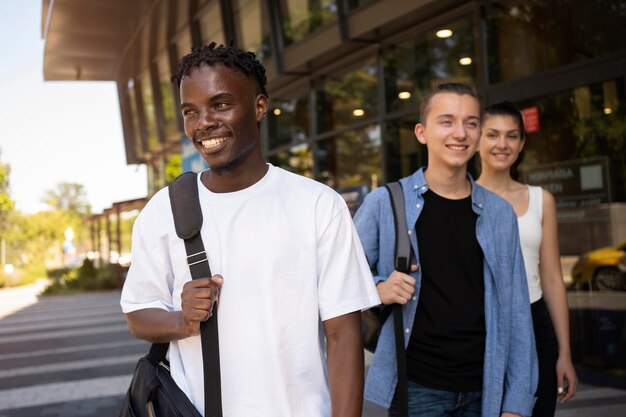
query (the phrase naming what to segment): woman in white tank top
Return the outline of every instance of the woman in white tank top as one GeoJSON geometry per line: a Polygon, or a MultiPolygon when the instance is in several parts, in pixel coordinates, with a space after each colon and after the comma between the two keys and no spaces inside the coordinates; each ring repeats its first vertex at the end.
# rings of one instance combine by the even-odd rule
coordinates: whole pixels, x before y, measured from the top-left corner
{"type": "Polygon", "coordinates": [[[575,395],[577,384],[577,378],[571,359],[569,332],[569,314],[565,289],[561,270],[557,231],[556,207],[554,197],[546,190],[518,182],[517,166],[521,163],[526,136],[521,114],[510,102],[493,105],[485,109],[479,148],[482,171],[477,183],[494,192],[508,201],[513,207],[518,217],[521,244],[528,281],[539,364],[539,385],[537,391],[537,402],[533,411],[533,417],[554,416],[557,399],[563,403],[575,395]]]}

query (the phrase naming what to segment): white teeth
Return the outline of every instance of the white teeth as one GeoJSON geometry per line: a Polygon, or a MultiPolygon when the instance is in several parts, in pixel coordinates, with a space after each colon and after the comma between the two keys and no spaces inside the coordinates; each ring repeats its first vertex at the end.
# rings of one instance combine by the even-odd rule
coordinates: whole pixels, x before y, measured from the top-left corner
{"type": "Polygon", "coordinates": [[[449,148],[453,150],[458,150],[458,151],[467,149],[466,148],[466,146],[454,145],[448,145],[449,148]]]}
{"type": "Polygon", "coordinates": [[[219,138],[213,138],[202,140],[201,142],[204,148],[209,149],[217,146],[223,142],[228,139],[226,137],[223,137],[219,138]]]}

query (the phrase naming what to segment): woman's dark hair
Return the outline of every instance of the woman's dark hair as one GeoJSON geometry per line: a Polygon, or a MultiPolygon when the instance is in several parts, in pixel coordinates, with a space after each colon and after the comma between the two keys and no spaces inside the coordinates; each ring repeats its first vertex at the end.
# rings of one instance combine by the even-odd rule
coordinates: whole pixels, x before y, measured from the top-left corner
{"type": "MultiPolygon", "coordinates": [[[[507,101],[491,105],[485,108],[483,114],[484,114],[483,119],[485,121],[491,116],[510,116],[517,122],[522,141],[526,141],[527,137],[522,114],[512,103],[507,101]]],[[[523,161],[525,153],[524,149],[522,149],[517,158],[510,169],[510,175],[514,180],[518,180],[520,175],[518,168],[523,161]]]]}
{"type": "Polygon", "coordinates": [[[193,48],[191,53],[187,54],[180,60],[178,71],[170,79],[179,86],[183,77],[190,75],[192,69],[198,68],[204,65],[213,66],[220,63],[230,68],[256,80],[259,87],[259,92],[267,97],[269,97],[266,87],[267,80],[266,79],[265,69],[256,57],[255,53],[248,51],[244,51],[232,45],[228,46],[218,45],[214,42],[209,43],[211,44],[198,48],[193,48]]]}

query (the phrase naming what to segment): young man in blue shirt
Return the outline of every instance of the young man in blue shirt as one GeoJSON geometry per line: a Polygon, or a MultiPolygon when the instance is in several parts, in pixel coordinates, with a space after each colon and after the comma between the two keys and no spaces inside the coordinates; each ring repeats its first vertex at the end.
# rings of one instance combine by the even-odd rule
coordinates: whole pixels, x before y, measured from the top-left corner
{"type": "MultiPolygon", "coordinates": [[[[405,274],[394,270],[395,229],[389,194],[382,186],[369,194],[354,218],[372,273],[382,304],[402,303],[405,350],[407,364],[409,416],[466,416],[499,417],[528,416],[532,414],[537,378],[537,363],[524,269],[515,214],[508,203],[475,183],[467,171],[467,163],[476,151],[481,131],[481,105],[474,88],[463,84],[450,83],[437,86],[422,101],[420,120],[414,130],[419,142],[427,146],[428,166],[401,180],[413,254],[411,273],[405,274]]],[[[383,327],[366,382],[365,398],[389,409],[389,416],[398,416],[396,391],[397,377],[393,319],[389,319],[383,327]]]]}

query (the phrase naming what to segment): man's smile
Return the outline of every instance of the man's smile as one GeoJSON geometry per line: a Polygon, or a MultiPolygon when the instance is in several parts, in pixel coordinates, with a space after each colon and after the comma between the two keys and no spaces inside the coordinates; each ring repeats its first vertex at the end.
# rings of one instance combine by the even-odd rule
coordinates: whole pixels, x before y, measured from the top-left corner
{"type": "Polygon", "coordinates": [[[210,138],[199,140],[199,141],[202,145],[204,149],[212,149],[218,146],[230,138],[225,136],[225,137],[210,138]]]}
{"type": "Polygon", "coordinates": [[[454,151],[463,151],[467,149],[468,147],[468,145],[461,145],[447,144],[449,145],[444,145],[449,149],[450,149],[454,151]]]}

